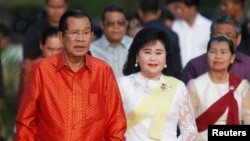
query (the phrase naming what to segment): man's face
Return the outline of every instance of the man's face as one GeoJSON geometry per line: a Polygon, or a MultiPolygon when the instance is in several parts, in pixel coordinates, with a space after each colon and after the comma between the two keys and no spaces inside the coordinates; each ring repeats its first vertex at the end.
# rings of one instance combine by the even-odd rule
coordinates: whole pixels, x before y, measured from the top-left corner
{"type": "Polygon", "coordinates": [[[91,29],[91,24],[88,18],[87,17],[77,18],[73,17],[69,17],[67,20],[68,29],[62,33],[63,32],[59,32],[59,37],[64,46],[65,54],[68,58],[77,57],[83,57],[86,53],[87,55],[90,45],[90,44],[93,38],[93,33],[91,29]]]}
{"type": "Polygon", "coordinates": [[[105,20],[102,22],[100,24],[101,27],[108,40],[111,44],[114,43],[119,43],[122,39],[125,34],[126,34],[128,23],[124,14],[119,12],[107,12],[105,15],[105,20]]]}
{"type": "Polygon", "coordinates": [[[192,5],[191,7],[186,6],[183,2],[178,2],[177,5],[176,11],[179,17],[185,20],[188,20],[189,19],[193,9],[192,5]]]}
{"type": "Polygon", "coordinates": [[[173,2],[167,5],[166,6],[165,8],[171,12],[174,16],[176,19],[180,17],[179,16],[177,12],[178,4],[178,2],[173,2]]]}
{"type": "Polygon", "coordinates": [[[223,24],[220,24],[216,25],[216,26],[212,34],[211,33],[212,38],[213,36],[222,35],[229,37],[233,42],[235,47],[235,49],[236,49],[239,43],[238,42],[238,41],[240,37],[241,36],[237,36],[235,27],[233,25],[229,24],[225,24],[227,23],[223,24]]]}
{"type": "Polygon", "coordinates": [[[49,22],[54,24],[54,23],[58,24],[61,17],[67,9],[67,7],[68,7],[66,2],[64,1],[66,0],[48,0],[48,2],[45,6],[45,10],[47,14],[49,22]]]}
{"type": "Polygon", "coordinates": [[[221,3],[220,8],[223,14],[227,16],[232,16],[232,18],[235,12],[235,2],[234,4],[233,0],[222,0],[221,3]]]}

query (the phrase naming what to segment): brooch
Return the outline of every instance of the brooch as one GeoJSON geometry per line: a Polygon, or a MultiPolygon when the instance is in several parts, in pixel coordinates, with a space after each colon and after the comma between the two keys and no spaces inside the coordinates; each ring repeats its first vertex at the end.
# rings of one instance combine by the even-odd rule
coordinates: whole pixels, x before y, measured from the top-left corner
{"type": "Polygon", "coordinates": [[[164,92],[164,90],[168,90],[172,87],[170,85],[162,83],[161,88],[164,92]]]}

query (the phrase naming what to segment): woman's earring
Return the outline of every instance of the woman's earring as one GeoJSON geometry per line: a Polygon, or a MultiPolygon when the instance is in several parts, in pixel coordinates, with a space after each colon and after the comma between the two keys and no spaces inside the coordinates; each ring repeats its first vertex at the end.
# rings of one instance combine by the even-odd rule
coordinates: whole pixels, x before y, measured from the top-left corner
{"type": "Polygon", "coordinates": [[[167,68],[167,64],[166,65],[165,63],[164,68],[167,68]]]}
{"type": "Polygon", "coordinates": [[[138,60],[136,60],[135,67],[138,67],[138,60]]]}

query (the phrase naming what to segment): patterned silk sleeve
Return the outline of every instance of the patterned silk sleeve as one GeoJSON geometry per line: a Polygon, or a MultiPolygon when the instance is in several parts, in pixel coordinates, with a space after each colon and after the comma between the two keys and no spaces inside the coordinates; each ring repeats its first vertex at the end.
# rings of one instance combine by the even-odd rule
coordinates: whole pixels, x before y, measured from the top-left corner
{"type": "Polygon", "coordinates": [[[178,140],[183,141],[197,141],[197,137],[198,133],[195,121],[194,111],[191,102],[191,100],[188,94],[187,89],[183,94],[180,101],[179,110],[179,126],[181,134],[180,135],[178,139],[178,140]]]}
{"type": "Polygon", "coordinates": [[[39,93],[40,93],[41,88],[39,88],[41,85],[39,80],[40,78],[40,74],[38,68],[39,67],[34,67],[31,72],[31,73],[28,78],[27,85],[25,86],[25,90],[23,94],[20,102],[18,114],[16,120],[16,124],[17,132],[16,140],[20,141],[24,141],[31,140],[29,141],[35,140],[35,136],[37,132],[37,126],[38,112],[37,114],[38,109],[37,102],[39,93]]]}
{"type": "Polygon", "coordinates": [[[106,103],[108,111],[107,129],[105,135],[105,141],[125,141],[125,137],[124,136],[126,129],[126,119],[123,106],[121,97],[118,85],[113,74],[111,70],[109,71],[106,70],[108,74],[107,81],[106,101],[106,103]]]}

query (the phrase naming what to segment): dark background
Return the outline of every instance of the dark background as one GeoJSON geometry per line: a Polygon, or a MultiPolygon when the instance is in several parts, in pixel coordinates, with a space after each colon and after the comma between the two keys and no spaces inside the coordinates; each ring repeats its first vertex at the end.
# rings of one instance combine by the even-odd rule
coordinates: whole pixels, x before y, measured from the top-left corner
{"type": "MultiPolygon", "coordinates": [[[[0,22],[7,24],[8,26],[12,28],[15,33],[16,40],[17,42],[21,40],[22,39],[22,35],[26,32],[28,26],[34,22],[40,17],[43,10],[44,0],[0,0],[0,22]]],[[[138,0],[68,0],[70,10],[71,9],[79,9],[84,11],[88,13],[92,18],[94,22],[99,20],[99,16],[103,7],[108,4],[113,3],[119,4],[121,6],[125,9],[128,15],[128,17],[133,17],[135,12],[136,12],[137,5],[136,4],[138,0]]],[[[201,13],[205,16],[209,18],[213,18],[219,11],[218,10],[218,6],[220,2],[219,0],[201,0],[201,4],[199,9],[201,13]]],[[[165,1],[166,0],[160,0],[162,4],[163,5],[165,1]]]]}

